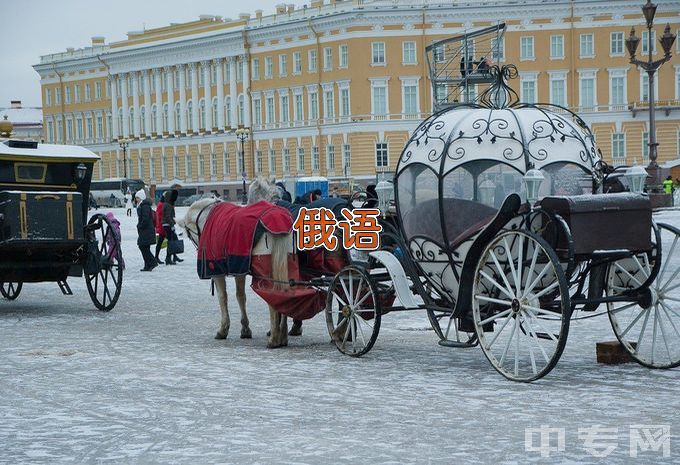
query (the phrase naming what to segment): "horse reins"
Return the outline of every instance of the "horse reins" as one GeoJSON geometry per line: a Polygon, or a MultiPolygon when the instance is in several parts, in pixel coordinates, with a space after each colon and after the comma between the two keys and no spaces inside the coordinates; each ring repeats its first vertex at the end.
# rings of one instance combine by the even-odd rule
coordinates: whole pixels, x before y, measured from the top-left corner
{"type": "Polygon", "coordinates": [[[196,231],[192,231],[186,224],[185,229],[188,233],[187,235],[196,248],[198,250],[198,243],[200,240],[201,231],[199,222],[202,215],[208,208],[213,206],[222,201],[218,200],[207,205],[200,210],[197,216],[195,221],[196,227],[196,231]],[[196,235],[196,240],[191,236],[196,235]]]}

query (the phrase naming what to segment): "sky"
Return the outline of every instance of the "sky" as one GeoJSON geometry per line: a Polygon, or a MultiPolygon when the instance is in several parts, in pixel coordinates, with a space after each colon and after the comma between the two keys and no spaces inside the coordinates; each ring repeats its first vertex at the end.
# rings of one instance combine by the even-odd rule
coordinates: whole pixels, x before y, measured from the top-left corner
{"type": "MultiPolygon", "coordinates": [[[[126,32],[164,26],[172,22],[185,22],[195,20],[202,14],[218,15],[224,17],[236,18],[241,11],[253,14],[256,9],[262,9],[265,15],[272,14],[277,4],[283,0],[252,0],[248,2],[229,0],[106,0],[102,1],[80,0],[0,0],[1,15],[0,26],[0,42],[3,53],[0,68],[0,108],[8,107],[11,100],[21,100],[23,106],[41,106],[41,100],[39,76],[31,66],[38,63],[41,55],[65,51],[67,47],[82,48],[90,45],[92,36],[104,36],[107,43],[126,39],[126,32]]],[[[288,0],[284,3],[295,3],[299,6],[305,2],[288,0]]]]}

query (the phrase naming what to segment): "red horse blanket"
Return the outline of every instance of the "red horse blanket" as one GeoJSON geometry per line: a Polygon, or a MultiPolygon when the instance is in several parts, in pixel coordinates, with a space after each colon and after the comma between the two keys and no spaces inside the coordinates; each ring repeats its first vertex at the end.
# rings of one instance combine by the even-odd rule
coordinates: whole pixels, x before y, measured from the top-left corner
{"type": "Polygon", "coordinates": [[[250,270],[252,249],[256,241],[256,233],[259,225],[272,234],[288,234],[292,227],[293,220],[288,210],[264,201],[243,207],[226,202],[219,203],[213,208],[208,217],[200,237],[197,254],[197,269],[200,279],[208,279],[214,276],[248,274],[250,270]]]}

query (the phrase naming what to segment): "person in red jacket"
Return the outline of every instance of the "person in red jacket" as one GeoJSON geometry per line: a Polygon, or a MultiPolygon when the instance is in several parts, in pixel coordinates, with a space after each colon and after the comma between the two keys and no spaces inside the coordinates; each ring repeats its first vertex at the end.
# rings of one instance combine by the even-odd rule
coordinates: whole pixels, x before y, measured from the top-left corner
{"type": "Polygon", "coordinates": [[[155,254],[155,258],[158,264],[161,264],[162,262],[159,257],[163,242],[166,237],[165,231],[162,224],[162,212],[164,204],[167,200],[167,196],[169,195],[169,191],[165,191],[162,196],[160,200],[157,205],[155,213],[155,230],[157,234],[157,238],[155,254]]]}

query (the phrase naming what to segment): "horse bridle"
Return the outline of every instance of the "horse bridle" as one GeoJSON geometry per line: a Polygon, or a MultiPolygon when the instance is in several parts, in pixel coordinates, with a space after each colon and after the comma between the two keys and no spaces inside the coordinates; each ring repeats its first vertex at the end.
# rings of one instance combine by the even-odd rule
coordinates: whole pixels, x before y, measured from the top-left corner
{"type": "Polygon", "coordinates": [[[201,231],[199,222],[202,215],[208,208],[214,206],[222,201],[216,198],[215,202],[209,204],[202,208],[199,212],[197,216],[195,221],[196,227],[196,231],[192,231],[186,224],[184,228],[187,232],[187,236],[194,246],[198,249],[198,244],[200,240],[201,231]],[[196,235],[196,239],[193,238],[192,235],[196,235]]]}

